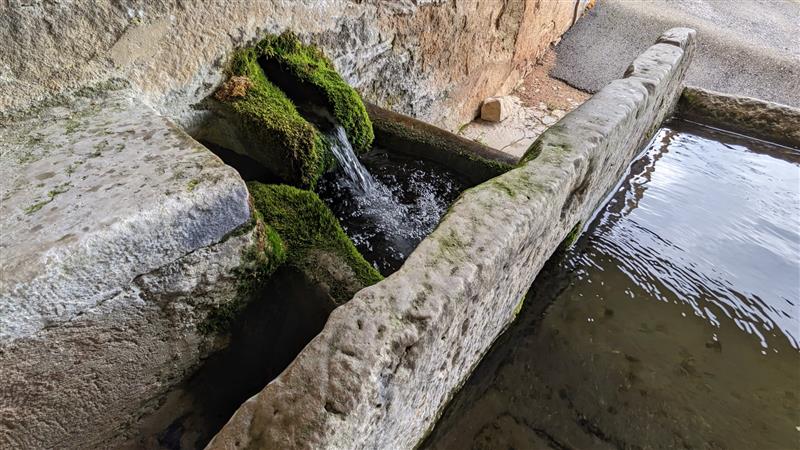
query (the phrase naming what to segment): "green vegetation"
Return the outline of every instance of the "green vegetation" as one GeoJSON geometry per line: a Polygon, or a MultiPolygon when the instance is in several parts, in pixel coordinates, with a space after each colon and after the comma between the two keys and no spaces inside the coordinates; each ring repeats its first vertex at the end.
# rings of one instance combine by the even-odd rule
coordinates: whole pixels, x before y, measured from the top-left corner
{"type": "Polygon", "coordinates": [[[382,277],[379,272],[364,259],[346,235],[333,214],[314,192],[285,185],[268,185],[252,181],[248,186],[253,203],[253,217],[249,223],[232,233],[228,238],[241,235],[257,227],[257,243],[245,253],[242,265],[235,271],[238,281],[236,298],[231,302],[213,307],[198,328],[204,334],[225,332],[253,297],[264,285],[280,265],[288,264],[303,272],[313,281],[327,285],[336,304],[346,303],[358,289],[377,283],[382,277]],[[342,274],[344,265],[352,271],[354,280],[344,280],[334,277],[334,273],[342,274]],[[320,259],[319,254],[332,255],[332,262],[320,259]]]}
{"type": "Polygon", "coordinates": [[[578,221],[580,222],[576,223],[565,238],[560,244],[556,252],[561,252],[565,251],[571,247],[577,240],[582,230],[582,222],[578,221]]]}
{"type": "Polygon", "coordinates": [[[23,210],[27,214],[31,214],[39,210],[44,206],[49,203],[53,201],[57,195],[64,193],[68,191],[70,187],[70,183],[65,183],[57,186],[53,189],[48,192],[46,198],[42,200],[37,202],[23,210]]]}
{"type": "Polygon", "coordinates": [[[254,211],[253,218],[249,224],[236,232],[233,236],[237,236],[251,230],[253,226],[257,227],[256,238],[256,243],[245,252],[242,265],[237,269],[235,274],[238,278],[236,298],[229,302],[215,307],[210,311],[205,320],[198,325],[198,330],[204,334],[226,332],[233,322],[249,302],[253,293],[263,286],[269,278],[280,265],[286,261],[286,249],[283,242],[274,229],[265,224],[258,212],[254,211]]]}
{"type": "Polygon", "coordinates": [[[354,148],[360,152],[367,151],[371,146],[374,136],[371,122],[359,94],[342,79],[326,56],[315,47],[302,44],[295,34],[287,31],[277,36],[267,36],[255,46],[254,54],[276,63],[285,71],[291,74],[299,81],[314,87],[326,100],[336,119],[344,128],[354,148]]]}
{"type": "Polygon", "coordinates": [[[278,36],[269,35],[252,47],[240,50],[233,57],[230,67],[230,77],[215,94],[215,98],[232,109],[241,131],[252,144],[251,156],[289,184],[304,188],[314,188],[320,175],[336,164],[325,139],[313,125],[303,118],[286,92],[293,92],[295,89],[281,90],[285,83],[297,87],[298,96],[307,95],[326,103],[335,118],[344,128],[355,149],[360,152],[369,149],[374,138],[372,125],[360,96],[340,76],[326,57],[316,48],[302,44],[294,34],[286,32],[278,36]]]}
{"type": "Polygon", "coordinates": [[[328,285],[336,302],[340,304],[349,300],[353,293],[342,286],[342,282],[331,278],[330,273],[323,268],[318,267],[318,262],[313,260],[316,254],[320,251],[333,255],[342,264],[350,267],[361,287],[372,285],[382,279],[380,273],[363,258],[342,229],[337,219],[315,193],[284,185],[267,185],[251,181],[248,185],[256,209],[261,215],[265,223],[275,230],[286,247],[286,262],[307,273],[311,271],[313,277],[328,285]]]}
{"type": "Polygon", "coordinates": [[[231,68],[233,77],[226,82],[215,95],[218,100],[230,105],[242,121],[241,125],[250,135],[255,137],[263,153],[252,156],[284,178],[286,182],[303,187],[313,188],[318,178],[332,163],[332,158],[322,137],[315,127],[303,118],[289,98],[276,86],[268,80],[257,61],[256,49],[249,48],[241,51],[235,55],[231,68]]]}
{"type": "Polygon", "coordinates": [[[517,302],[513,311],[513,317],[516,318],[519,314],[524,306],[524,302],[527,296],[527,293],[521,296],[517,302]]]}

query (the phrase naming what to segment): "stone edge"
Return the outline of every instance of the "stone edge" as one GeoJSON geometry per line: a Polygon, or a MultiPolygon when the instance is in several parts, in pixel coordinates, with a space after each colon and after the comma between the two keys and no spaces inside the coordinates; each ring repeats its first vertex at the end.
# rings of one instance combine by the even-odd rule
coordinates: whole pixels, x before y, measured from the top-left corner
{"type": "Polygon", "coordinates": [[[683,91],[678,106],[678,114],[683,118],[735,132],[743,132],[754,137],[794,148],[800,150],[800,109],[785,105],[754,98],[726,94],[707,90],[698,87],[688,86],[683,91]]]}

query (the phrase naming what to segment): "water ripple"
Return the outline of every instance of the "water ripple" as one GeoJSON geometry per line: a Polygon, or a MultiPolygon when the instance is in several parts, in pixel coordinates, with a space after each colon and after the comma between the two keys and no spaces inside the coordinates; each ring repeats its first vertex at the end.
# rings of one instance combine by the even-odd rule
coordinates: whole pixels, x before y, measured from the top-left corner
{"type": "Polygon", "coordinates": [[[702,136],[682,127],[680,132],[665,126],[659,133],[595,224],[585,254],[575,256],[574,265],[604,266],[602,261],[611,260],[633,281],[652,296],[663,301],[673,297],[690,306],[696,315],[718,325],[717,315],[721,313],[735,322],[740,329],[757,337],[766,349],[769,345],[766,334],[779,330],[795,348],[800,348],[800,311],[796,301],[800,296],[800,167],[795,158],[774,157],[784,149],[761,148],[769,145],[751,141],[740,141],[726,134],[702,136]]]}

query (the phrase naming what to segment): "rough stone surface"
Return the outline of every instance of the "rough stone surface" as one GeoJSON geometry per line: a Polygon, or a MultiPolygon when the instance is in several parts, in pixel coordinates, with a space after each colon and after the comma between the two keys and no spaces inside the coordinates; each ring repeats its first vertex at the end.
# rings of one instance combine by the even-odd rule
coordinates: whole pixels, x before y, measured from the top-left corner
{"type": "Polygon", "coordinates": [[[493,122],[501,122],[507,118],[511,112],[514,104],[508,96],[503,96],[499,97],[492,97],[485,100],[484,101],[481,107],[481,112],[480,116],[482,120],[493,122]]]}
{"type": "Polygon", "coordinates": [[[250,220],[247,189],[237,173],[162,116],[132,97],[133,93],[123,88],[105,96],[84,96],[43,109],[30,116],[0,124],[0,352],[0,448],[87,448],[109,445],[109,439],[124,433],[126,425],[190,372],[215,342],[198,332],[198,326],[213,306],[234,300],[237,284],[232,271],[242,263],[243,250],[253,244],[253,231],[227,237],[250,220]]]}
{"type": "Polygon", "coordinates": [[[222,69],[232,50],[268,32],[277,33],[291,27],[302,39],[320,46],[346,80],[371,101],[452,130],[475,117],[482,99],[509,91],[519,79],[527,62],[537,57],[571,25],[577,12],[575,2],[547,2],[543,0],[469,0],[460,2],[395,0],[334,0],[322,2],[288,0],[236,1],[214,0],[196,4],[173,0],[104,0],[88,2],[36,2],[10,0],[0,6],[0,110],[23,108],[46,95],[107,78],[111,73],[130,80],[159,111],[190,126],[196,114],[189,106],[209,95],[222,80],[222,69]]]}
{"type": "Polygon", "coordinates": [[[758,138],[800,149],[800,109],[752,98],[722,94],[694,87],[688,87],[684,89],[679,104],[679,108],[681,115],[689,119],[734,131],[743,132],[758,138]]]}
{"type": "Polygon", "coordinates": [[[654,45],[635,61],[627,77],[613,82],[538,138],[523,165],[464,193],[434,232],[420,244],[400,270],[382,282],[360,291],[352,301],[333,312],[324,329],[280,376],[244,404],[209,445],[209,449],[260,448],[413,448],[433,425],[442,408],[501,331],[512,320],[528,287],[546,260],[577,223],[585,222],[623,173],[631,160],[676,104],[693,49],[694,31],[674,29],[673,36],[680,36],[679,46],[663,43],[654,45]]]}

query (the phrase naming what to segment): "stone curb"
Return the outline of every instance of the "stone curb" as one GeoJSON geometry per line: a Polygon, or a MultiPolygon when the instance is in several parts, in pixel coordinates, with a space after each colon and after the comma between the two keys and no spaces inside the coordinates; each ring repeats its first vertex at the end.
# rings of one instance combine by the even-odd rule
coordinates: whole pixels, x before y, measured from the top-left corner
{"type": "Polygon", "coordinates": [[[794,148],[800,150],[800,109],[785,105],[753,98],[719,93],[695,87],[687,86],[682,93],[678,106],[678,113],[684,118],[736,132],[744,132],[751,136],[794,148]]]}

